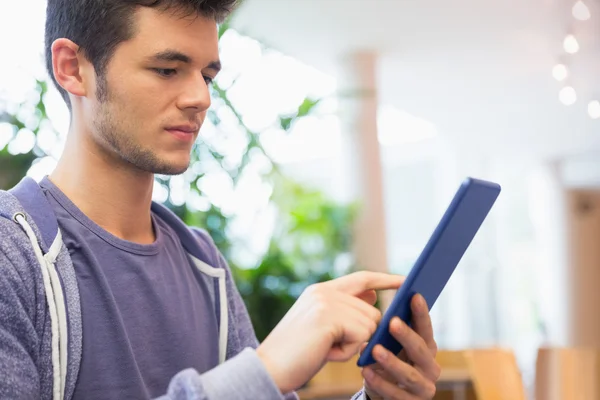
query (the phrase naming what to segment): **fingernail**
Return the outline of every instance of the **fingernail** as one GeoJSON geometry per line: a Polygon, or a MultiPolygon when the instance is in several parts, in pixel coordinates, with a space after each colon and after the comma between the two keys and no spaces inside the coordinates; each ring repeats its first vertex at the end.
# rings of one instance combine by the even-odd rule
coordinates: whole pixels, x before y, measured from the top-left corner
{"type": "Polygon", "coordinates": [[[398,333],[402,333],[404,326],[404,322],[398,317],[394,317],[391,322],[393,325],[392,327],[395,332],[398,333]]]}
{"type": "Polygon", "coordinates": [[[383,361],[385,361],[388,357],[388,352],[382,347],[379,346],[375,348],[375,356],[378,360],[383,361]]]}
{"type": "Polygon", "coordinates": [[[416,305],[417,311],[424,312],[428,310],[427,304],[423,296],[419,294],[418,296],[417,294],[416,305]]]}

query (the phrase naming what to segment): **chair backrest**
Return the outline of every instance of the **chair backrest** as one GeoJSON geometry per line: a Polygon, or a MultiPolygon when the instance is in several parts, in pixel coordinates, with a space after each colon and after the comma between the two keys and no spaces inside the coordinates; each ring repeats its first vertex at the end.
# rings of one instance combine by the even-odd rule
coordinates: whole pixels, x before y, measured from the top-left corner
{"type": "Polygon", "coordinates": [[[361,371],[356,365],[359,356],[355,356],[350,360],[346,362],[332,362],[325,364],[321,370],[311,379],[310,384],[315,385],[324,385],[347,384],[356,384],[360,388],[363,382],[361,371]]]}
{"type": "Polygon", "coordinates": [[[536,365],[536,375],[535,384],[536,400],[600,400],[600,371],[599,366],[600,350],[592,348],[555,348],[543,347],[538,350],[536,365]]]}
{"type": "Polygon", "coordinates": [[[350,398],[363,387],[363,381],[361,371],[356,365],[359,356],[357,356],[346,362],[332,362],[325,364],[321,370],[309,381],[306,387],[298,390],[298,394],[301,400],[329,399],[330,398],[350,398]]]}
{"type": "Polygon", "coordinates": [[[445,350],[439,349],[436,355],[436,360],[442,369],[464,369],[468,368],[467,362],[465,357],[464,350],[445,350]]]}
{"type": "Polygon", "coordinates": [[[467,363],[475,391],[478,400],[526,400],[526,393],[519,367],[513,352],[507,349],[493,348],[489,349],[473,349],[464,351],[464,355],[467,363]]]}

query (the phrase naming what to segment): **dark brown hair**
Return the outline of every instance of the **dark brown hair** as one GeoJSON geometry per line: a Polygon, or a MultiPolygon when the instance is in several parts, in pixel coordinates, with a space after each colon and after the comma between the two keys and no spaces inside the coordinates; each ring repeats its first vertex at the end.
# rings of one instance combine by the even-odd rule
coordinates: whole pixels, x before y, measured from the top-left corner
{"type": "Polygon", "coordinates": [[[106,67],[117,45],[122,42],[131,39],[135,33],[133,21],[134,13],[137,7],[146,7],[157,8],[163,11],[171,11],[184,13],[190,15],[195,14],[214,19],[217,23],[221,23],[237,5],[238,0],[48,0],[46,15],[45,38],[45,49],[46,67],[51,78],[69,107],[71,106],[67,92],[58,85],[53,73],[51,45],[57,38],[66,38],[76,43],[83,54],[93,65],[100,82],[103,82],[103,78],[106,67]]]}

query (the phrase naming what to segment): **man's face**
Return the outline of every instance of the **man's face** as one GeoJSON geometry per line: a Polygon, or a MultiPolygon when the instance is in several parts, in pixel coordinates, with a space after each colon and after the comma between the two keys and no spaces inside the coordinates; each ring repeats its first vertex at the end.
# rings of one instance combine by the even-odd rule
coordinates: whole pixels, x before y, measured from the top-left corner
{"type": "Polygon", "coordinates": [[[135,16],[136,33],[133,38],[118,45],[108,64],[104,75],[96,84],[96,99],[92,98],[85,102],[83,113],[86,123],[90,126],[93,140],[109,155],[141,170],[159,174],[180,174],[189,167],[191,149],[210,104],[209,84],[219,70],[218,38],[216,22],[197,15],[185,17],[167,12],[162,13],[152,8],[140,7],[135,16]]]}

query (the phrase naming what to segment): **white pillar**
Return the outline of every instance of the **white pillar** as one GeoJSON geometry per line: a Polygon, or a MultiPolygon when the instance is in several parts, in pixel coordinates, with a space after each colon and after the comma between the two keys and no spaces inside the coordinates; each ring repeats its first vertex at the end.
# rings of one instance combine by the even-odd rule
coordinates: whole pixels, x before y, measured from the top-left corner
{"type": "Polygon", "coordinates": [[[537,297],[541,320],[544,321],[546,331],[543,344],[555,346],[565,346],[569,344],[569,338],[570,330],[569,326],[570,292],[569,287],[570,275],[568,261],[568,250],[567,219],[565,189],[558,163],[542,163],[534,170],[530,184],[530,194],[532,201],[530,209],[532,213],[531,218],[535,232],[536,242],[539,258],[538,268],[536,272],[539,287],[537,297]]]}
{"type": "MultiPolygon", "coordinates": [[[[386,240],[386,219],[384,207],[384,199],[381,161],[377,125],[378,98],[377,87],[377,55],[371,52],[357,52],[342,60],[339,86],[341,94],[340,107],[340,117],[342,124],[342,132],[343,154],[347,197],[360,203],[360,211],[355,228],[354,252],[358,266],[362,269],[384,272],[388,272],[388,260],[386,240]]],[[[386,293],[381,299],[382,306],[386,308],[393,293],[386,293]]]]}

